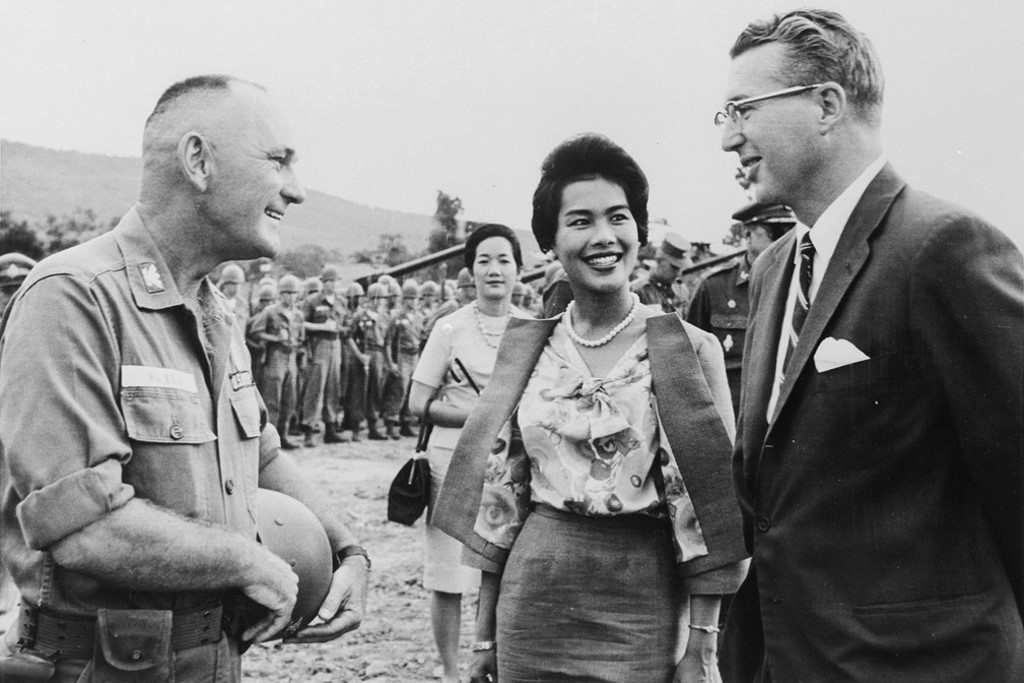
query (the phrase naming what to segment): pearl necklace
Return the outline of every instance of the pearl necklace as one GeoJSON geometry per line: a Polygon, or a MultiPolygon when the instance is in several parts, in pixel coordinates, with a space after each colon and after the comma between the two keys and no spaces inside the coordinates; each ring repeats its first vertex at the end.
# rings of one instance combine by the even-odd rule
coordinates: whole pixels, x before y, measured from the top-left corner
{"type": "Polygon", "coordinates": [[[626,316],[614,327],[606,334],[600,338],[595,340],[587,340],[578,335],[574,329],[571,316],[575,301],[570,301],[566,308],[565,317],[566,329],[572,341],[579,345],[590,348],[594,348],[602,346],[608,343],[627,327],[631,324],[641,304],[639,297],[635,293],[632,294],[633,304],[626,316]]]}
{"type": "Polygon", "coordinates": [[[491,331],[487,330],[483,323],[484,314],[481,313],[476,302],[473,302],[473,311],[477,328],[487,345],[492,348],[497,349],[508,322],[509,314],[503,316],[499,316],[504,320],[499,331],[491,331]]]}

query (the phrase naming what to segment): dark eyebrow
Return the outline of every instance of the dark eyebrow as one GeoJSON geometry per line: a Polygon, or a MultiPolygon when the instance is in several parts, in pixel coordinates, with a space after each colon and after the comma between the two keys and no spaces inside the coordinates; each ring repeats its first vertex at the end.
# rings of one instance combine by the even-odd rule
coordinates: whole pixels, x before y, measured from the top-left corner
{"type": "Polygon", "coordinates": [[[590,216],[593,212],[587,209],[570,209],[563,212],[565,216],[574,215],[590,216]]]}
{"type": "Polygon", "coordinates": [[[624,210],[629,211],[630,209],[627,203],[621,205],[617,205],[610,207],[606,209],[605,213],[612,213],[624,210]]]}

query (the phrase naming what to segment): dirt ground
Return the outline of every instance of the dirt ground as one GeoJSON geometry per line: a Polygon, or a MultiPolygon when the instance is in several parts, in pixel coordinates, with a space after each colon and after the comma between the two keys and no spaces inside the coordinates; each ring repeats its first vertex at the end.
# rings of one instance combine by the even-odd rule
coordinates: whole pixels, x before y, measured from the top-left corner
{"type": "MultiPolygon", "coordinates": [[[[440,667],[430,628],[428,593],[422,588],[422,519],[412,528],[386,521],[386,492],[393,476],[413,451],[415,439],[405,438],[400,441],[331,445],[293,451],[298,461],[331,498],[370,553],[373,563],[366,615],[361,628],[331,643],[315,645],[283,645],[278,642],[254,647],[242,658],[245,680],[306,682],[389,681],[415,683],[439,680],[440,667]]],[[[464,672],[469,660],[476,595],[464,597],[460,661],[464,672]]]]}

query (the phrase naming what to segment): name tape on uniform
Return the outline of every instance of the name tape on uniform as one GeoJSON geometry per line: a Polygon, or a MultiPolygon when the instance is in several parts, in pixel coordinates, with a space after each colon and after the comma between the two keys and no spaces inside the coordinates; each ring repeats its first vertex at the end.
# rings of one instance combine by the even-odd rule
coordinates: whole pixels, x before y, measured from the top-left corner
{"type": "Polygon", "coordinates": [[[132,365],[123,365],[121,379],[122,387],[155,387],[175,389],[196,393],[197,387],[194,375],[188,372],[167,368],[132,365]]]}

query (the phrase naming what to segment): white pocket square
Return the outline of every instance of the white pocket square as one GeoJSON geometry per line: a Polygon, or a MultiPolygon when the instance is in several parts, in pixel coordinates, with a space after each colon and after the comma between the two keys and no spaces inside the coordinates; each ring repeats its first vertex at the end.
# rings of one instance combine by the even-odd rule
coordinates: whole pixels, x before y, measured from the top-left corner
{"type": "Polygon", "coordinates": [[[856,347],[853,343],[847,340],[828,337],[820,342],[814,355],[814,362],[816,370],[821,373],[859,362],[869,360],[869,356],[856,347]]]}

